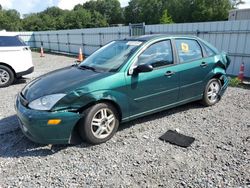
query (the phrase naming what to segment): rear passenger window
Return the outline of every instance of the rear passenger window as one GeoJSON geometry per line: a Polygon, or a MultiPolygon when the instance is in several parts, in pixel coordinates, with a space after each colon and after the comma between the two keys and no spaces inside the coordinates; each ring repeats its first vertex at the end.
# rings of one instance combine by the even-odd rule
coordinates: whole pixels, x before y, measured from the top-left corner
{"type": "Polygon", "coordinates": [[[200,59],[202,58],[202,53],[201,48],[197,41],[189,39],[176,39],[176,45],[179,58],[180,62],[183,63],[200,59]]]}
{"type": "Polygon", "coordinates": [[[19,40],[18,36],[0,36],[0,47],[8,47],[21,46],[25,46],[27,45],[23,42],[19,40]]]}
{"type": "Polygon", "coordinates": [[[138,58],[138,65],[141,64],[149,64],[156,68],[168,65],[173,64],[173,57],[171,45],[170,40],[165,40],[167,41],[156,42],[158,43],[153,44],[144,51],[138,58]]]}

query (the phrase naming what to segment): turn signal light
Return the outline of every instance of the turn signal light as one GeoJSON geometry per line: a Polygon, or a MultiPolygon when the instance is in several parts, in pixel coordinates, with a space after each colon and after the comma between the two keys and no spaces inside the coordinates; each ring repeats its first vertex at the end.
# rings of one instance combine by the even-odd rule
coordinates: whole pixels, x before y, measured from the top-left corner
{"type": "Polygon", "coordinates": [[[61,123],[61,119],[52,119],[47,121],[49,122],[46,124],[51,125],[57,125],[61,123]]]}

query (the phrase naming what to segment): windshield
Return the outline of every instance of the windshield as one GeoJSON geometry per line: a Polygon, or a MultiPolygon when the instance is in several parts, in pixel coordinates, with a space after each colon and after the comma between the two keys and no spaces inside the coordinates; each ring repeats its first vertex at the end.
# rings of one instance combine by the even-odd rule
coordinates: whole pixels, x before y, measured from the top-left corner
{"type": "Polygon", "coordinates": [[[113,72],[118,70],[123,64],[133,53],[142,43],[141,41],[114,41],[110,43],[101,48],[95,52],[85,60],[78,66],[81,68],[86,68],[91,69],[97,71],[113,72]]]}

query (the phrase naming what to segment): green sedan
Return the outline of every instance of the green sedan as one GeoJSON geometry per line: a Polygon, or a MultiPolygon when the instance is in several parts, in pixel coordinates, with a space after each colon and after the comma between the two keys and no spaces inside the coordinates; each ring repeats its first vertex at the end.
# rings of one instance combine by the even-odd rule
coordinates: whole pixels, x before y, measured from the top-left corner
{"type": "Polygon", "coordinates": [[[99,144],[107,141],[114,135],[118,128],[119,124],[141,117],[194,101],[200,101],[206,106],[214,105],[220,100],[228,85],[228,80],[226,76],[226,70],[229,65],[230,61],[225,53],[221,53],[209,43],[197,37],[189,37],[158,35],[150,35],[135,38],[113,41],[98,50],[78,65],[68,67],[51,72],[40,77],[27,84],[17,97],[15,106],[23,133],[30,139],[35,142],[47,144],[60,144],[73,143],[79,138],[93,144],[99,144]]]}

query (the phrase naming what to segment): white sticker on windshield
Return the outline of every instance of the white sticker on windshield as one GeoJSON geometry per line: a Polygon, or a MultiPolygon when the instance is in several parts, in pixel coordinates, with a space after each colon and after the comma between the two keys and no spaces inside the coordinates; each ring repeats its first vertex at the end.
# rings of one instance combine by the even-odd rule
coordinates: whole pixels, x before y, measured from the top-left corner
{"type": "Polygon", "coordinates": [[[138,46],[142,44],[142,42],[138,41],[129,41],[128,40],[127,45],[136,46],[138,46]]]}

